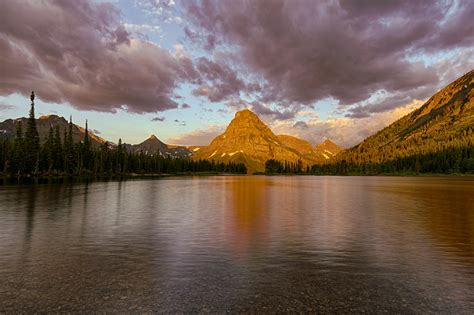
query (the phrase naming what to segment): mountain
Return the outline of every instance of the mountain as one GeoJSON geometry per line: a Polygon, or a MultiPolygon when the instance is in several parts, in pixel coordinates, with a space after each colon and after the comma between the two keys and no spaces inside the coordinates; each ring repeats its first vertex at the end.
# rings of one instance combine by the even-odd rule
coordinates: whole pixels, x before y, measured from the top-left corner
{"type": "Polygon", "coordinates": [[[215,138],[208,147],[194,148],[194,153],[193,158],[197,160],[204,159],[226,162],[245,163],[249,173],[265,171],[265,162],[270,159],[294,162],[300,161],[305,165],[311,165],[325,160],[324,156],[315,152],[309,142],[293,137],[284,135],[278,136],[273,133],[268,126],[263,123],[256,114],[247,109],[236,113],[235,117],[228,126],[224,133],[215,138]]]}
{"type": "Polygon", "coordinates": [[[342,151],[342,148],[332,142],[328,139],[323,142],[324,143],[319,144],[314,147],[307,141],[292,136],[286,135],[277,135],[278,139],[286,146],[295,150],[304,156],[311,160],[319,161],[323,162],[323,161],[332,159],[335,155],[342,151]]]}
{"type": "Polygon", "coordinates": [[[141,151],[148,154],[159,152],[165,153],[168,149],[168,146],[160,140],[154,135],[152,135],[147,139],[139,144],[133,145],[132,144],[130,148],[133,152],[137,152],[141,151]]]}
{"type": "Polygon", "coordinates": [[[313,148],[311,144],[308,141],[291,136],[287,135],[277,135],[278,140],[283,144],[290,148],[295,150],[301,154],[307,154],[309,155],[313,153],[313,148]]]}
{"type": "MultiPolygon", "coordinates": [[[[40,138],[41,143],[47,138],[49,131],[51,125],[54,128],[59,125],[60,134],[63,138],[64,130],[68,128],[69,123],[65,118],[55,115],[48,115],[46,116],[41,116],[36,120],[37,128],[40,138]]],[[[16,119],[8,119],[0,123],[0,138],[4,138],[13,139],[16,133],[16,126],[19,120],[20,122],[21,120],[23,131],[27,130],[26,129],[28,119],[24,117],[16,119]]],[[[73,136],[74,142],[79,142],[84,139],[85,129],[79,126],[74,124],[73,127],[73,136]]],[[[89,130],[89,135],[92,141],[92,145],[99,145],[104,143],[107,141],[96,135],[89,130]]]]}
{"type": "Polygon", "coordinates": [[[147,139],[140,144],[132,145],[126,145],[126,147],[129,151],[137,153],[142,152],[146,154],[151,154],[158,153],[163,156],[180,157],[189,157],[193,152],[185,147],[181,146],[177,146],[171,145],[166,144],[160,140],[154,135],[152,135],[147,139]]]}
{"type": "Polygon", "coordinates": [[[326,160],[330,160],[340,152],[344,149],[334,143],[328,139],[326,139],[323,143],[316,145],[314,149],[315,153],[323,156],[326,160]]]}
{"type": "Polygon", "coordinates": [[[419,108],[388,126],[374,135],[367,138],[360,144],[338,155],[338,159],[359,164],[368,163],[379,163],[415,155],[424,155],[455,148],[465,148],[474,146],[474,70],[470,71],[435,94],[419,108]]]}
{"type": "MultiPolygon", "coordinates": [[[[166,144],[159,140],[155,135],[151,135],[150,137],[141,143],[136,145],[124,144],[127,149],[133,152],[155,153],[158,152],[164,156],[179,157],[189,157],[193,152],[185,147],[166,144]]],[[[63,137],[65,129],[69,128],[69,122],[63,117],[55,115],[45,115],[36,119],[37,128],[40,138],[41,144],[47,138],[50,126],[54,127],[59,126],[60,132],[60,136],[63,137]]],[[[0,139],[5,138],[14,139],[16,132],[16,126],[19,120],[22,123],[23,131],[26,131],[27,122],[27,118],[24,117],[16,119],[8,119],[0,123],[0,139]]],[[[79,142],[84,139],[85,129],[77,125],[73,124],[73,138],[74,142],[79,142]]],[[[98,146],[108,141],[96,135],[89,130],[89,135],[94,146],[98,146]]],[[[111,146],[116,146],[111,142],[109,142],[111,146]]]]}

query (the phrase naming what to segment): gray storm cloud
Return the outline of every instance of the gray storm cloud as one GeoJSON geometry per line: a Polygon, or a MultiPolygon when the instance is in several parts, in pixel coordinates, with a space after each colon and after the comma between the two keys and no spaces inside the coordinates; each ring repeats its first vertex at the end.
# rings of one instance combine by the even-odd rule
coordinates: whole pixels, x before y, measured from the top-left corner
{"type": "Polygon", "coordinates": [[[154,44],[133,39],[119,22],[120,18],[119,12],[110,4],[79,0],[71,1],[48,0],[44,1],[0,1],[0,64],[2,74],[0,78],[0,95],[6,95],[17,92],[25,95],[34,89],[42,100],[56,103],[67,102],[79,109],[103,111],[114,111],[123,108],[135,113],[154,112],[179,107],[173,99],[173,92],[179,83],[195,80],[198,76],[191,60],[183,56],[176,56],[154,44]]]}
{"type": "MultiPolygon", "coordinates": [[[[0,95],[19,93],[26,95],[33,89],[43,101],[59,103],[66,102],[79,109],[113,112],[121,108],[136,113],[159,112],[169,109],[187,107],[176,91],[181,84],[188,83],[193,86],[192,94],[208,100],[232,105],[236,102],[248,102],[256,112],[280,120],[292,119],[298,111],[328,97],[339,101],[338,110],[345,111],[347,117],[360,118],[397,108],[416,99],[423,99],[434,93],[438,88],[472,68],[474,51],[474,1],[430,1],[414,0],[386,1],[364,0],[357,1],[269,0],[242,1],[226,0],[181,1],[184,45],[197,44],[213,53],[195,58],[179,51],[173,53],[150,42],[134,38],[125,28],[119,11],[110,3],[81,0],[71,1],[45,0],[41,1],[0,1],[0,95]],[[371,100],[371,96],[380,91],[385,91],[386,99],[371,100]],[[438,61],[425,63],[427,57],[438,61]]],[[[143,2],[148,13],[154,2],[143,2]]]]}
{"type": "MultiPolygon", "coordinates": [[[[400,96],[411,99],[428,97],[439,87],[442,74],[437,64],[427,65],[417,57],[463,49],[473,52],[474,36],[474,1],[418,1],[414,0],[388,1],[365,0],[359,1],[320,1],[306,0],[290,1],[278,0],[232,1],[202,0],[204,1],[182,1],[191,27],[186,31],[191,41],[200,42],[204,48],[208,47],[208,36],[214,36],[213,43],[218,43],[226,49],[232,49],[234,53],[233,63],[239,62],[254,74],[263,78],[266,83],[259,100],[265,102],[276,102],[282,104],[309,104],[328,97],[336,98],[342,106],[349,107],[353,104],[367,100],[372,94],[382,90],[386,91],[388,96],[400,96]]],[[[378,111],[374,106],[360,107],[350,114],[354,117],[364,117],[378,111]]],[[[398,107],[400,102],[392,99],[384,102],[383,111],[398,107]]],[[[470,68],[465,67],[464,71],[456,75],[461,75],[470,68]]]]}

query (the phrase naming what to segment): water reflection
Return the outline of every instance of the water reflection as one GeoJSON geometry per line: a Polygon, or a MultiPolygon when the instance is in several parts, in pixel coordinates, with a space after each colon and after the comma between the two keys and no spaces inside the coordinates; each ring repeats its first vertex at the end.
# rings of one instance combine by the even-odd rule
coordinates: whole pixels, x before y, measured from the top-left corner
{"type": "Polygon", "coordinates": [[[128,311],[132,310],[174,312],[222,311],[255,312],[275,311],[342,312],[383,310],[395,312],[470,312],[474,306],[474,180],[466,178],[255,177],[211,177],[32,185],[0,186],[0,299],[0,312],[57,311],[57,307],[69,307],[66,311],[128,311]]]}
{"type": "Polygon", "coordinates": [[[227,222],[231,240],[231,246],[236,256],[244,256],[248,254],[251,246],[264,240],[268,235],[268,219],[265,212],[268,208],[266,203],[268,199],[267,192],[271,185],[271,181],[263,177],[259,177],[250,182],[231,180],[224,183],[225,189],[224,193],[229,195],[228,199],[223,207],[228,208],[229,218],[227,222]]]}

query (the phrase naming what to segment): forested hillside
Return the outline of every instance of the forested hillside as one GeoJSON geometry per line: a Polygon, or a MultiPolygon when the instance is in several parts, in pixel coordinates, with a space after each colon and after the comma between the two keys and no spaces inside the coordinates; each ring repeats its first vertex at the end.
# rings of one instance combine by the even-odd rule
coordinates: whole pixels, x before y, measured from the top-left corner
{"type": "Polygon", "coordinates": [[[456,173],[474,173],[474,69],[449,85],[431,97],[424,105],[375,134],[369,137],[357,146],[341,152],[329,163],[312,165],[311,170],[285,166],[287,162],[268,161],[266,171],[270,173],[297,173],[301,172],[324,175],[331,174],[361,174],[359,175],[437,173],[449,174],[456,173]]]}
{"type": "Polygon", "coordinates": [[[338,155],[337,160],[358,165],[373,163],[383,163],[412,156],[422,156],[454,149],[472,148],[474,144],[474,69],[449,85],[434,95],[421,107],[368,138],[358,145],[338,155]]]}

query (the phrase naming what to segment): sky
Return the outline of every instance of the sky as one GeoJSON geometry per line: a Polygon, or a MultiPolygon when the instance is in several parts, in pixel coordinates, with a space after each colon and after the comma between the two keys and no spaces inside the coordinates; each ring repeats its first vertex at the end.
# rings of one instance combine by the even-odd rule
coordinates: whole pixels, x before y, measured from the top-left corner
{"type": "Polygon", "coordinates": [[[84,126],[87,119],[90,128],[100,136],[113,142],[140,143],[151,134],[170,144],[205,145],[222,132],[238,110],[250,108],[276,133],[297,136],[316,144],[328,139],[345,147],[350,147],[418,107],[442,87],[474,68],[474,1],[380,0],[208,0],[198,1],[170,0],[41,0],[0,1],[0,120],[26,116],[29,109],[28,96],[33,89],[37,97],[36,115],[54,114],[72,118],[76,124],[84,126]]]}

